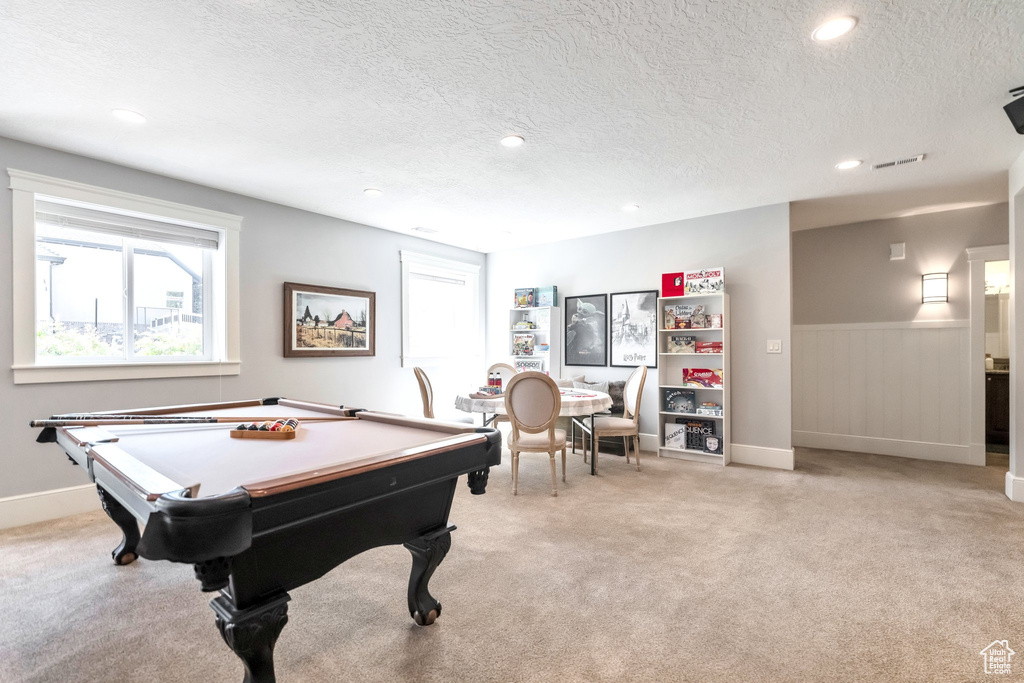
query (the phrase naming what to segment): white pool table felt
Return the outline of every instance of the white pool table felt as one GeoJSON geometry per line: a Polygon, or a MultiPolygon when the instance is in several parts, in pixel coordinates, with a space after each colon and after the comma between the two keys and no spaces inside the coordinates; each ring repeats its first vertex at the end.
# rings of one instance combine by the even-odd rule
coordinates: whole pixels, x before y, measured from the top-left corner
{"type": "MultiPolygon", "coordinates": [[[[347,420],[335,422],[302,422],[293,440],[231,439],[229,432],[237,424],[195,425],[182,426],[150,425],[107,426],[102,429],[119,437],[118,447],[161,474],[184,486],[200,483],[199,498],[228,492],[238,486],[276,479],[288,475],[341,465],[358,467],[378,461],[395,452],[449,439],[457,435],[427,429],[363,420],[347,420]]],[[[174,413],[180,415],[267,417],[324,417],[324,413],[292,407],[268,405],[174,413]]]]}

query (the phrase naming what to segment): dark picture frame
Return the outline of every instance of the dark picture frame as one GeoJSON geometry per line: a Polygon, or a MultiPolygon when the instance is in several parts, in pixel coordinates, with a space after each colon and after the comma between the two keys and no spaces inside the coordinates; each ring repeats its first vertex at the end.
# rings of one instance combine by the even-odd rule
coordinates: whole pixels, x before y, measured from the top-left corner
{"type": "Polygon", "coordinates": [[[607,362],[607,294],[566,297],[564,301],[565,329],[564,349],[565,353],[564,364],[568,366],[605,366],[607,362]]]}
{"type": "Polygon", "coordinates": [[[375,355],[375,292],[284,282],[284,357],[339,357],[375,355]]]}
{"type": "Polygon", "coordinates": [[[644,365],[649,368],[657,368],[658,358],[658,290],[643,290],[638,291],[613,293],[609,295],[610,315],[610,366],[615,367],[637,367],[644,365]]]}

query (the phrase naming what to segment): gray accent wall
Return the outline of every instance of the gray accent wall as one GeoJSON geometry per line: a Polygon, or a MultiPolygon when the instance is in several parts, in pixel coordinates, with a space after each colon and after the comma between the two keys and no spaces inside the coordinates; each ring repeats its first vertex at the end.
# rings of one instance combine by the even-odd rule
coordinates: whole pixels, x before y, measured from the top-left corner
{"type": "MultiPolygon", "coordinates": [[[[487,258],[488,297],[487,352],[488,361],[507,360],[509,315],[515,287],[557,285],[561,306],[566,296],[645,290],[660,290],[662,273],[705,267],[723,267],[731,303],[731,401],[732,443],[789,450],[791,441],[790,276],[789,204],[779,204],[763,207],[489,254],[487,258]],[[783,340],[783,354],[766,355],[766,339],[783,340]]],[[[651,369],[648,376],[641,408],[640,433],[658,434],[658,371],[651,369]]],[[[589,381],[626,379],[630,368],[569,366],[561,371],[562,376],[585,374],[589,381]]]]}
{"type": "MultiPolygon", "coordinates": [[[[56,413],[277,396],[283,396],[421,415],[419,395],[412,368],[401,368],[400,250],[405,249],[484,266],[485,255],[399,234],[16,141],[0,138],[0,170],[8,167],[242,216],[244,220],[240,239],[241,339],[241,375],[221,378],[195,378],[15,385],[12,378],[11,306],[12,302],[11,251],[12,209],[6,174],[0,198],[0,271],[0,357],[5,365],[6,380],[0,384],[4,446],[0,451],[0,498],[88,483],[82,471],[63,458],[52,444],[38,445],[28,420],[56,413]],[[285,359],[282,355],[283,282],[290,281],[376,291],[376,357],[285,359]]],[[[483,372],[482,361],[469,361],[448,375],[454,385],[476,383],[483,372]]]]}
{"type": "Polygon", "coordinates": [[[1009,238],[1008,205],[1003,203],[985,206],[794,232],[792,237],[793,295],[793,321],[796,325],[937,320],[966,320],[969,316],[968,280],[969,270],[965,248],[1006,244],[1009,238]],[[930,272],[949,272],[949,304],[921,304],[921,275],[930,272]],[[906,243],[906,259],[901,261],[889,261],[890,243],[906,243]]]}

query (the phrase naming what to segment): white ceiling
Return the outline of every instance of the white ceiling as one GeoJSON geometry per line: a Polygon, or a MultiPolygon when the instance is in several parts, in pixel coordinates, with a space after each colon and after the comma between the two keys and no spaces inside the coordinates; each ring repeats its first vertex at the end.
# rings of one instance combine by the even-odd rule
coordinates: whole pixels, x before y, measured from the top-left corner
{"type": "Polygon", "coordinates": [[[892,1],[548,0],[180,0],[176,2],[105,0],[4,0],[0,10],[0,134],[396,231],[425,226],[440,231],[431,239],[488,251],[793,200],[795,227],[818,227],[952,205],[1006,201],[1006,170],[1024,147],[1001,110],[1010,87],[1024,84],[1024,0],[892,1]],[[861,21],[855,32],[828,45],[809,39],[815,25],[836,14],[853,14],[861,21]],[[926,162],[886,171],[836,172],[833,164],[848,157],[878,162],[926,152],[926,162]],[[137,110],[149,119],[139,127],[109,116],[116,106],[137,110]],[[510,151],[497,143],[508,132],[524,135],[527,145],[510,151]],[[381,187],[386,193],[374,201],[361,194],[364,187],[381,187]],[[642,206],[637,213],[620,210],[628,202],[642,206]]]}

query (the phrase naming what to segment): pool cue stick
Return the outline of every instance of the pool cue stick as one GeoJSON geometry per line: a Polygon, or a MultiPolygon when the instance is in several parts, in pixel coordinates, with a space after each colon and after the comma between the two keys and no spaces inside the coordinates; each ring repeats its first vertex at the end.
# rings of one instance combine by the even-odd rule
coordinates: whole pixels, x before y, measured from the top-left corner
{"type": "Polygon", "coordinates": [[[97,416],[92,418],[73,418],[34,420],[30,422],[30,427],[39,428],[133,425],[181,425],[204,424],[238,424],[246,422],[272,422],[280,420],[295,420],[299,422],[324,422],[356,420],[360,418],[344,416],[324,417],[273,417],[269,416],[251,417],[240,416],[230,417],[183,417],[159,418],[139,416],[112,416],[108,418],[102,418],[97,416]]]}

